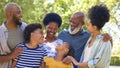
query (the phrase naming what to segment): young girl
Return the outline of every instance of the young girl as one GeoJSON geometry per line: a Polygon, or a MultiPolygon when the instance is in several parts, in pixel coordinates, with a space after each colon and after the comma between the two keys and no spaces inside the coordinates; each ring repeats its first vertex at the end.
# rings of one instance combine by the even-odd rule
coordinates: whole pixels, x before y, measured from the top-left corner
{"type": "Polygon", "coordinates": [[[41,64],[42,60],[43,62],[43,57],[46,56],[46,51],[43,44],[41,43],[43,43],[43,39],[42,26],[39,24],[31,24],[29,25],[25,28],[24,33],[25,42],[20,43],[16,46],[18,47],[22,47],[23,49],[23,50],[22,54],[15,59],[11,67],[12,68],[39,68],[41,64]]]}
{"type": "Polygon", "coordinates": [[[110,41],[106,42],[103,42],[102,40],[103,38],[100,31],[102,27],[103,27],[105,23],[109,21],[109,17],[110,17],[109,11],[106,6],[100,5],[99,6],[97,5],[95,6],[94,6],[90,9],[88,13],[89,19],[89,21],[87,25],[87,29],[90,34],[91,32],[91,37],[89,39],[86,44],[86,46],[81,58],[80,62],[77,62],[73,57],[69,56],[67,57],[70,58],[75,65],[82,68],[82,67],[85,68],[109,68],[110,61],[111,57],[111,45],[110,41]]]}
{"type": "Polygon", "coordinates": [[[46,65],[43,67],[41,68],[72,68],[72,64],[65,64],[61,61],[68,55],[75,57],[74,56],[74,51],[72,47],[67,43],[66,42],[64,43],[59,45],[58,44],[56,48],[57,54],[53,59],[53,57],[49,58],[51,57],[46,57],[45,56],[44,61],[46,65]]]}

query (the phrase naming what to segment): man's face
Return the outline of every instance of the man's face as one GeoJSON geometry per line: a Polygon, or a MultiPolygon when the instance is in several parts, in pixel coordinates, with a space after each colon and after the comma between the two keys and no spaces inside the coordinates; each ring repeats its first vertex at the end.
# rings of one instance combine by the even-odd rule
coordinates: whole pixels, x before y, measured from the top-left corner
{"type": "Polygon", "coordinates": [[[71,34],[75,34],[79,32],[82,28],[82,26],[84,22],[84,17],[83,16],[79,17],[76,17],[74,16],[70,18],[70,22],[69,31],[71,34]]]}
{"type": "Polygon", "coordinates": [[[21,24],[22,18],[22,12],[20,7],[16,6],[13,8],[13,14],[12,19],[16,25],[21,25],[22,23],[21,24]]]}

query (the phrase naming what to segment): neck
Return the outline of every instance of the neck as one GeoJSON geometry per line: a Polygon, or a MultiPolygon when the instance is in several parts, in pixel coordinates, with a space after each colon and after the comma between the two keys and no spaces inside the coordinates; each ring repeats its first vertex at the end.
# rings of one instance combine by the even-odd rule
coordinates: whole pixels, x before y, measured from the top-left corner
{"type": "Polygon", "coordinates": [[[56,40],[57,39],[56,36],[50,37],[47,35],[45,38],[46,42],[52,42],[56,40]]]}
{"type": "Polygon", "coordinates": [[[82,29],[84,28],[80,29],[76,34],[80,34],[78,33],[82,32],[82,29]]]}
{"type": "Polygon", "coordinates": [[[57,52],[59,53],[55,56],[55,60],[58,61],[62,61],[64,57],[64,54],[57,52]]]}
{"type": "Polygon", "coordinates": [[[27,43],[29,48],[36,48],[39,44],[33,41],[29,41],[31,42],[27,43]]]}
{"type": "Polygon", "coordinates": [[[101,34],[100,31],[96,31],[93,33],[93,37],[95,37],[100,34],[101,34]]]}
{"type": "Polygon", "coordinates": [[[10,20],[7,20],[6,23],[6,27],[10,29],[14,29],[13,30],[17,29],[17,26],[14,21],[10,20]]]}
{"type": "Polygon", "coordinates": [[[75,34],[71,34],[74,35],[78,35],[81,31],[82,33],[82,29],[81,29],[75,34]]]}

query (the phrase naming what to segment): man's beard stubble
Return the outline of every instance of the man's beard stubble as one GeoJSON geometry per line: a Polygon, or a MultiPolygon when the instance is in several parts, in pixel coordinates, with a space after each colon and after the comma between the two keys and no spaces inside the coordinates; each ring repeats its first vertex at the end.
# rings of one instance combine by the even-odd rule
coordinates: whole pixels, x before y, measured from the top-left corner
{"type": "Polygon", "coordinates": [[[23,23],[19,20],[14,16],[13,15],[13,20],[15,24],[21,26],[22,24],[23,23]]]}

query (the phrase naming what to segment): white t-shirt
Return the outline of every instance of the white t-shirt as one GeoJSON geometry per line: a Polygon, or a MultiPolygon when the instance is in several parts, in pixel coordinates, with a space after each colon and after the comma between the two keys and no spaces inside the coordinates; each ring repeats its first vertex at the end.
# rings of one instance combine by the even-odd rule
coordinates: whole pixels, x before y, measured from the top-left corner
{"type": "MultiPolygon", "coordinates": [[[[88,47],[89,46],[86,46],[84,56],[84,58],[83,62],[88,62],[88,61],[90,57],[92,46],[88,47]]],[[[88,45],[89,45],[89,44],[88,43],[88,45]]]]}
{"type": "Polygon", "coordinates": [[[47,45],[45,47],[47,51],[47,57],[52,57],[56,56],[57,52],[55,49],[58,44],[62,44],[64,42],[60,39],[57,39],[56,41],[49,43],[44,43],[47,45]]]}

